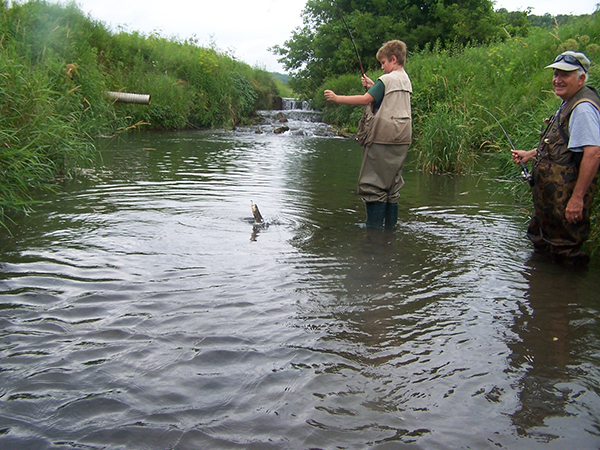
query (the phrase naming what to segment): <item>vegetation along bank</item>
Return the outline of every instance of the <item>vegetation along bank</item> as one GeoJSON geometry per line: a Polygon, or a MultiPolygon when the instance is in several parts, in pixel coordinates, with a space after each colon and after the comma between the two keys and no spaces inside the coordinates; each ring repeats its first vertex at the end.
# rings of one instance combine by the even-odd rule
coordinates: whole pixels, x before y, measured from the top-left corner
{"type": "Polygon", "coordinates": [[[41,1],[30,1],[8,7],[6,2],[0,2],[0,175],[0,224],[5,224],[13,214],[31,209],[38,191],[56,189],[58,179],[72,175],[76,169],[89,164],[95,153],[94,137],[111,136],[130,130],[176,130],[188,128],[232,127],[244,122],[258,109],[269,109],[278,93],[278,84],[270,73],[238,61],[215,48],[203,48],[194,40],[180,41],[155,35],[145,36],[138,33],[110,32],[105,25],[86,16],[73,4],[62,6],[41,1]],[[151,94],[151,106],[116,103],[104,94],[108,91],[151,94]]]}

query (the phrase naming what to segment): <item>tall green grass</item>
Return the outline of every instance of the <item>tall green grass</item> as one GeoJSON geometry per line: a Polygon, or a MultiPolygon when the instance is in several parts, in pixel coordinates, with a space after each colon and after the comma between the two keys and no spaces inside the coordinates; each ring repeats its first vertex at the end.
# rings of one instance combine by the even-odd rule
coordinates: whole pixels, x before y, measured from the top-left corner
{"type": "Polygon", "coordinates": [[[51,73],[45,68],[33,67],[23,64],[17,59],[5,58],[0,52],[0,224],[4,224],[2,219],[17,211],[27,211],[33,202],[31,192],[37,190],[45,190],[54,188],[57,177],[68,176],[73,168],[84,165],[89,159],[93,151],[92,139],[79,125],[79,113],[83,108],[75,100],[76,95],[64,86],[58,86],[51,73]],[[57,89],[64,90],[62,96],[57,89]]]}
{"type": "Polygon", "coordinates": [[[55,189],[57,178],[68,176],[91,160],[95,150],[93,137],[110,136],[133,129],[174,130],[188,128],[232,127],[249,120],[255,110],[271,108],[278,89],[272,76],[264,70],[237,61],[215,47],[201,47],[192,38],[185,41],[138,33],[110,32],[104,24],[84,15],[74,3],[63,6],[36,0],[23,3],[0,2],[0,227],[17,211],[26,211],[33,203],[35,190],[55,189]],[[115,103],[105,95],[106,90],[150,94],[153,102],[148,106],[115,103]]]}

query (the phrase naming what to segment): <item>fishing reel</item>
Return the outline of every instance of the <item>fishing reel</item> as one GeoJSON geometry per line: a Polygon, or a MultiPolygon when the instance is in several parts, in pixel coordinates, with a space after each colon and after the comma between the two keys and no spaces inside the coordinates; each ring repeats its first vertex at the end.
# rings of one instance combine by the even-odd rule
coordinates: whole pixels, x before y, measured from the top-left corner
{"type": "Polygon", "coordinates": [[[530,186],[534,187],[534,180],[531,174],[528,170],[526,166],[523,163],[522,165],[522,169],[521,176],[523,180],[528,182],[530,186]]]}

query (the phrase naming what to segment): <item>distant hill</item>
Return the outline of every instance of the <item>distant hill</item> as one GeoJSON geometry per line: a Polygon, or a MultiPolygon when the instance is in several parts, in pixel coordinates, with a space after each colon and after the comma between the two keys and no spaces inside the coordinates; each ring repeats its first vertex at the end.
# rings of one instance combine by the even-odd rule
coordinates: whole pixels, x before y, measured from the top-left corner
{"type": "Polygon", "coordinates": [[[290,76],[286,74],[282,74],[277,72],[271,72],[274,78],[281,80],[283,83],[287,83],[289,81],[290,77],[290,76]]]}

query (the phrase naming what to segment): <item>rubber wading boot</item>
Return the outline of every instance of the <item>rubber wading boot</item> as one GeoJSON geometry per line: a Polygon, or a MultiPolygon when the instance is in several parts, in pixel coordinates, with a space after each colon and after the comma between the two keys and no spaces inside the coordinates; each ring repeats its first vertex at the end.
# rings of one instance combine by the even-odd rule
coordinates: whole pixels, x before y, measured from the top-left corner
{"type": "Polygon", "coordinates": [[[398,203],[386,203],[385,217],[384,222],[384,227],[387,229],[395,229],[398,219],[398,203]]]}
{"type": "Polygon", "coordinates": [[[380,202],[367,202],[366,205],[367,220],[366,221],[366,228],[371,229],[376,229],[380,230],[383,229],[383,225],[386,212],[386,203],[380,202]]]}

